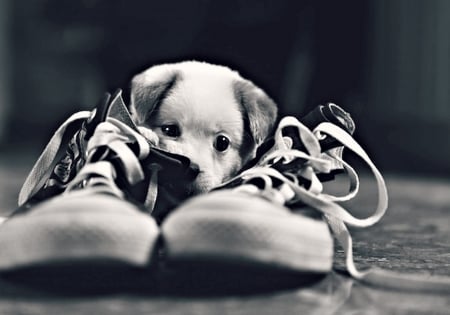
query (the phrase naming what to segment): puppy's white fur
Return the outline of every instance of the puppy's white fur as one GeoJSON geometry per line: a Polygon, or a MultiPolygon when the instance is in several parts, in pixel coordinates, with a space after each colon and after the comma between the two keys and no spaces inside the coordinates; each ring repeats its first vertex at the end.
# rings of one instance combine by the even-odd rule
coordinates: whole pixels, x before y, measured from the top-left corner
{"type": "Polygon", "coordinates": [[[236,72],[226,67],[193,61],[154,66],[135,76],[132,81],[130,109],[134,119],[143,133],[163,150],[187,156],[199,169],[199,173],[189,190],[193,193],[206,192],[231,177],[250,159],[255,156],[256,148],[270,132],[276,119],[277,110],[275,104],[264,92],[249,81],[244,79],[236,72]],[[227,146],[225,138],[229,140],[229,146],[227,146]]]}

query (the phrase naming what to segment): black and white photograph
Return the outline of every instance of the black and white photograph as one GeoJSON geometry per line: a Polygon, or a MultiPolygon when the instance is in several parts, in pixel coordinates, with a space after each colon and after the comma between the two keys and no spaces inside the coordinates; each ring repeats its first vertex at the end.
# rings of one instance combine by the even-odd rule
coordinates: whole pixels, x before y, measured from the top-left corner
{"type": "Polygon", "coordinates": [[[450,0],[83,0],[0,0],[0,315],[155,314],[165,315],[364,314],[371,315],[450,314],[450,0]]]}

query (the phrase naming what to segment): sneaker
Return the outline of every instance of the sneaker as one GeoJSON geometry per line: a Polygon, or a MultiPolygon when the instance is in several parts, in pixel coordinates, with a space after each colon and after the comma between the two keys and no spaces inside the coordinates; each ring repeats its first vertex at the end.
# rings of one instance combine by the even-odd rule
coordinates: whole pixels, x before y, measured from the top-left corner
{"type": "Polygon", "coordinates": [[[214,269],[219,273],[223,269],[258,271],[267,280],[267,275],[273,273],[327,274],[332,268],[334,249],[332,233],[347,252],[347,267],[353,275],[359,274],[353,264],[351,249],[351,239],[345,224],[362,227],[372,225],[381,218],[387,208],[387,195],[385,185],[382,177],[367,155],[350,135],[354,130],[354,124],[349,115],[335,104],[330,104],[318,108],[305,118],[309,128],[293,117],[286,117],[281,120],[273,138],[258,153],[257,159],[236,177],[211,193],[190,199],[170,214],[162,224],[162,236],[167,266],[185,267],[202,272],[203,268],[214,269]],[[367,219],[357,219],[336,202],[354,198],[358,189],[358,176],[352,167],[342,159],[342,151],[344,147],[354,152],[368,164],[377,178],[379,193],[379,204],[374,214],[367,219]],[[348,174],[351,185],[347,196],[333,196],[324,192],[323,181],[332,179],[339,171],[348,174]]]}
{"type": "Polygon", "coordinates": [[[57,131],[39,158],[25,182],[19,196],[19,208],[0,225],[0,272],[13,271],[40,266],[115,264],[137,267],[149,267],[159,235],[159,228],[155,218],[163,217],[168,210],[186,197],[182,187],[196,176],[195,170],[191,169],[187,158],[158,150],[140,134],[131,119],[118,91],[112,98],[108,94],[94,111],[77,113],[67,120],[57,131]],[[173,181],[175,175],[178,181],[173,181]]]}

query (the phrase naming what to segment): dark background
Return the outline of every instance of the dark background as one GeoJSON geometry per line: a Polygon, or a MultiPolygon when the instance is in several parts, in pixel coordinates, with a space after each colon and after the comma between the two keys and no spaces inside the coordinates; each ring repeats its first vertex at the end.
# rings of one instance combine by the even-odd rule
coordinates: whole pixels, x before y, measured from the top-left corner
{"type": "Polygon", "coordinates": [[[357,124],[356,136],[383,171],[448,177],[450,173],[450,20],[450,1],[442,0],[316,1],[272,0],[229,0],[225,1],[203,0],[178,1],[72,0],[0,0],[0,154],[39,152],[57,127],[73,112],[92,108],[103,93],[119,87],[126,88],[128,80],[136,72],[156,63],[194,59],[229,65],[266,90],[279,105],[282,114],[292,114],[300,117],[309,109],[320,103],[335,102],[351,112],[357,124]]]}

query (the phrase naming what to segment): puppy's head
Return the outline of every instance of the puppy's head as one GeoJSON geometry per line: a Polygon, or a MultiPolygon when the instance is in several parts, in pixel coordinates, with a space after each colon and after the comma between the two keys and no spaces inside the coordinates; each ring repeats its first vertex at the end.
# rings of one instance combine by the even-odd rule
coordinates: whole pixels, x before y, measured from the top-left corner
{"type": "Polygon", "coordinates": [[[269,134],[276,120],[277,110],[275,103],[260,89],[249,81],[244,79],[236,72],[226,67],[191,61],[179,63],[154,66],[134,77],[131,86],[130,109],[137,124],[151,129],[159,136],[159,148],[170,152],[185,155],[191,160],[194,167],[198,168],[199,173],[189,190],[194,194],[208,191],[236,174],[246,161],[254,157],[257,147],[269,134]]]}

